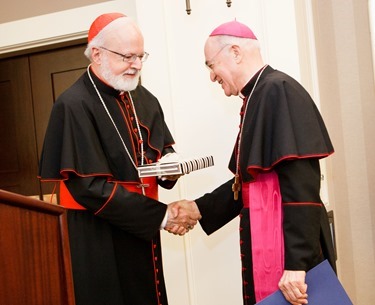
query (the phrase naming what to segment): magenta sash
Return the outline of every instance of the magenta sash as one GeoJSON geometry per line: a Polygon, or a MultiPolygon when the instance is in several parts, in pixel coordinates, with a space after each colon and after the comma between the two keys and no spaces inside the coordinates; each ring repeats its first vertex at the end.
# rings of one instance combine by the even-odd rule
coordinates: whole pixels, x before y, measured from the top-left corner
{"type": "Polygon", "coordinates": [[[283,219],[281,195],[277,173],[273,171],[266,173],[259,173],[254,182],[246,183],[242,184],[243,189],[242,194],[244,207],[249,207],[250,227],[253,266],[254,286],[256,301],[258,302],[278,289],[278,283],[282,275],[284,268],[284,242],[282,224],[283,219]]]}

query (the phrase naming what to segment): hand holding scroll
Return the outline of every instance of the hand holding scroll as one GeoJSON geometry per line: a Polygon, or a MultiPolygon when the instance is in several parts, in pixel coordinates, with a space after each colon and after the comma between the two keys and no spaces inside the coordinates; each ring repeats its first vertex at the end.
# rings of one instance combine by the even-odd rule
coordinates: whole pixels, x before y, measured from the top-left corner
{"type": "Polygon", "coordinates": [[[168,232],[179,235],[183,235],[193,229],[197,222],[201,217],[199,210],[195,202],[186,200],[181,200],[173,202],[168,205],[168,219],[165,228],[168,232]]]}

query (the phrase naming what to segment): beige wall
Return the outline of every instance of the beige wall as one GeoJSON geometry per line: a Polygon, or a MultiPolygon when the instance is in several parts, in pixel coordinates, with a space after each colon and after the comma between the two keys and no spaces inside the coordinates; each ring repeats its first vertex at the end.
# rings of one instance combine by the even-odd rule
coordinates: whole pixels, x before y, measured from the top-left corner
{"type": "Polygon", "coordinates": [[[336,151],[334,155],[327,161],[328,173],[329,193],[334,206],[336,225],[336,234],[339,258],[338,263],[340,277],[356,305],[374,304],[375,295],[375,255],[374,251],[375,239],[375,157],[374,152],[375,146],[374,136],[375,132],[375,100],[374,77],[368,7],[367,1],[318,0],[313,2],[320,95],[322,112],[326,120],[336,151]]]}
{"type": "Polygon", "coordinates": [[[9,1],[2,1],[1,5],[0,16],[0,24],[3,23],[10,22],[18,20],[42,15],[86,6],[94,4],[103,2],[107,2],[109,0],[78,0],[80,1],[72,0],[55,1],[47,0],[34,0],[30,1],[20,0],[13,0],[9,1]]]}

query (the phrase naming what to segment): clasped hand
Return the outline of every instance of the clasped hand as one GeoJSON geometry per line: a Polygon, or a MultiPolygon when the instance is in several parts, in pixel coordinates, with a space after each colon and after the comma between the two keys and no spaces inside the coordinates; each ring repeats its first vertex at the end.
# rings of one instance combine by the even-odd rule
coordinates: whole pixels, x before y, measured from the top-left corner
{"type": "Polygon", "coordinates": [[[193,229],[197,222],[202,217],[196,204],[194,201],[180,200],[181,201],[176,201],[169,204],[167,209],[168,213],[168,219],[165,228],[168,232],[178,235],[183,235],[193,229]]]}

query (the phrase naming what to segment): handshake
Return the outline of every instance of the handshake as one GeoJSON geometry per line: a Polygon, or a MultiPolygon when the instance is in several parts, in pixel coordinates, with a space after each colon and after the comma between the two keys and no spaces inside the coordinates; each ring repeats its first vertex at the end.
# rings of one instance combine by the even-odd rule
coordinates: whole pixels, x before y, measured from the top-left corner
{"type": "Polygon", "coordinates": [[[181,236],[193,229],[197,223],[202,217],[198,208],[195,202],[186,200],[179,200],[181,201],[176,201],[169,204],[167,209],[168,217],[166,225],[164,229],[173,234],[181,236]]]}

